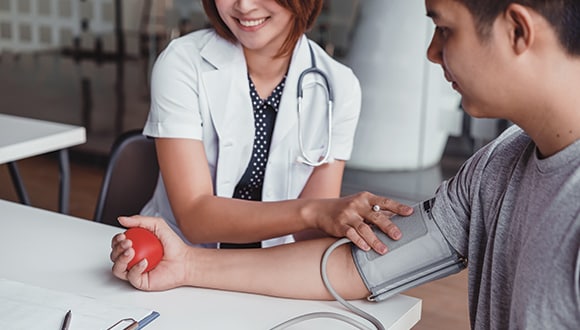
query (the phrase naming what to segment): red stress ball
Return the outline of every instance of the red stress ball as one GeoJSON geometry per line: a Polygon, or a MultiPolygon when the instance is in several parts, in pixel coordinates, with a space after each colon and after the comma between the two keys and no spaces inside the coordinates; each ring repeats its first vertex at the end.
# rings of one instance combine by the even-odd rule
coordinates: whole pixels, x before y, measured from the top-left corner
{"type": "Polygon", "coordinates": [[[144,272],[148,272],[157,266],[157,265],[161,260],[163,256],[163,247],[161,241],[150,231],[146,229],[138,227],[134,227],[127,230],[125,233],[126,238],[132,240],[132,246],[135,252],[135,255],[128,265],[127,269],[131,269],[136,264],[143,259],[147,259],[148,265],[144,272]]]}

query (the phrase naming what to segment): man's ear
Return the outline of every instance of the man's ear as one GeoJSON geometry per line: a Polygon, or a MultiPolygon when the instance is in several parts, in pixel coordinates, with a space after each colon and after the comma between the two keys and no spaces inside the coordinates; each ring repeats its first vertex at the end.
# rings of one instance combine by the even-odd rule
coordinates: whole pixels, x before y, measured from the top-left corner
{"type": "Polygon", "coordinates": [[[512,2],[507,8],[504,13],[507,25],[508,25],[509,38],[513,49],[518,55],[526,51],[533,44],[535,37],[534,22],[529,8],[512,2]]]}

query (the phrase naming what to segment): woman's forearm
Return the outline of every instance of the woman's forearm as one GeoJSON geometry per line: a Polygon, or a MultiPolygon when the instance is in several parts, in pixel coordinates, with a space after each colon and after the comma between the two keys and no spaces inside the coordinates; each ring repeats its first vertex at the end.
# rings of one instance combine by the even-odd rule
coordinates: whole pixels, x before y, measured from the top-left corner
{"type": "MultiPolygon", "coordinates": [[[[191,249],[188,255],[186,284],[194,286],[301,299],[332,299],[323,283],[320,270],[322,256],[325,251],[336,239],[325,238],[263,249],[229,250],[199,249],[191,249]]],[[[343,297],[347,299],[357,299],[367,296],[368,292],[361,279],[353,262],[350,250],[350,245],[343,245],[336,249],[329,258],[327,270],[330,281],[335,290],[343,297]]]]}
{"type": "Polygon", "coordinates": [[[312,227],[307,218],[309,205],[314,201],[296,200],[273,202],[259,202],[211,196],[201,198],[186,209],[181,210],[175,214],[180,228],[189,241],[193,243],[225,242],[234,243],[242,243],[253,242],[294,233],[312,227]]]}
{"type": "Polygon", "coordinates": [[[292,200],[276,202],[263,202],[259,203],[212,196],[206,196],[199,199],[184,212],[179,212],[178,219],[180,227],[191,242],[198,243],[217,242],[244,243],[262,240],[289,234],[300,233],[298,239],[320,237],[327,236],[314,227],[315,211],[309,211],[313,209],[313,199],[338,198],[344,169],[344,161],[336,161],[331,164],[326,164],[315,169],[305,186],[298,200],[292,200]],[[309,234],[300,232],[306,229],[309,234]],[[316,231],[316,235],[311,234],[316,231]]]}
{"type": "Polygon", "coordinates": [[[265,239],[286,235],[309,227],[314,224],[305,222],[302,206],[305,202],[292,200],[288,202],[265,202],[261,203],[243,200],[215,196],[212,180],[207,160],[202,142],[197,140],[161,138],[156,140],[156,144],[160,168],[168,198],[179,227],[186,238],[192,243],[205,243],[220,242],[243,243],[259,241],[265,239]]]}

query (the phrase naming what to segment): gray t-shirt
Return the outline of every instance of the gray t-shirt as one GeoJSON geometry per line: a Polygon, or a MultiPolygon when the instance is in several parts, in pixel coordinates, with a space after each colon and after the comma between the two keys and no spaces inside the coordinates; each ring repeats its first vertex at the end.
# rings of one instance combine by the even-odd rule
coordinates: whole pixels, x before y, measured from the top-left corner
{"type": "Polygon", "coordinates": [[[481,150],[466,162],[455,177],[443,183],[437,193],[432,213],[450,242],[459,253],[468,257],[470,318],[473,329],[580,329],[580,139],[555,155],[542,159],[538,158],[537,146],[522,130],[514,126],[481,150]]]}

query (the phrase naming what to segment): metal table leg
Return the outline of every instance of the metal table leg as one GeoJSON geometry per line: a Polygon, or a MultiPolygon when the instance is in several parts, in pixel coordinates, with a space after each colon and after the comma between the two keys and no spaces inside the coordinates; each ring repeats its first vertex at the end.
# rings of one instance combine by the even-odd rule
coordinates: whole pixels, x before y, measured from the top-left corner
{"type": "Polygon", "coordinates": [[[15,188],[19,198],[22,204],[29,205],[30,205],[30,200],[23,183],[19,172],[18,167],[15,161],[11,162],[9,162],[8,165],[13,184],[15,188]]]}
{"type": "Polygon", "coordinates": [[[70,184],[70,167],[69,160],[68,149],[61,149],[59,152],[59,168],[60,178],[59,183],[60,187],[59,196],[59,212],[64,214],[68,214],[69,208],[70,184]]]}
{"type": "MultiPolygon", "coordinates": [[[[59,182],[59,213],[68,214],[69,208],[70,186],[70,169],[68,149],[61,149],[59,152],[59,175],[60,173],[59,182]]],[[[22,181],[16,162],[9,162],[8,165],[11,177],[19,199],[22,204],[31,205],[30,199],[22,181]]]]}

